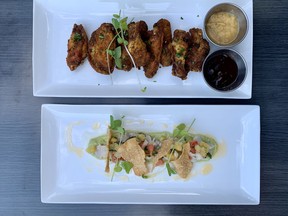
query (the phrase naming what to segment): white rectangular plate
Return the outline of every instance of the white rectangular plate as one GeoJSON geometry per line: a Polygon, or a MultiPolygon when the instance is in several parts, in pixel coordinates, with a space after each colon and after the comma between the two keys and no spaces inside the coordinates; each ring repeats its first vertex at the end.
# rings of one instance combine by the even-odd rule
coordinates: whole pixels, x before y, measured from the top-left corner
{"type": "MultiPolygon", "coordinates": [[[[75,97],[137,97],[150,98],[154,97],[187,98],[238,98],[247,99],[251,98],[252,90],[252,57],[253,35],[253,0],[234,0],[228,1],[239,5],[246,13],[249,20],[249,26],[248,33],[243,42],[233,48],[243,56],[247,64],[247,75],[243,85],[235,91],[227,93],[222,93],[213,90],[206,85],[201,73],[190,72],[187,80],[183,81],[180,79],[171,75],[172,67],[160,68],[155,77],[151,79],[146,78],[142,69],[138,70],[134,69],[129,72],[115,70],[112,75],[113,83],[111,81],[110,77],[98,73],[94,71],[87,60],[75,71],[71,72],[66,64],[67,44],[74,23],[83,24],[87,32],[89,39],[92,32],[98,28],[104,22],[111,22],[112,15],[119,13],[120,9],[124,15],[136,21],[145,20],[151,30],[154,23],[161,18],[166,18],[171,21],[172,31],[179,29],[188,30],[193,27],[197,27],[203,29],[203,22],[205,15],[211,7],[219,3],[223,2],[223,0],[160,0],[156,1],[152,0],[141,0],[137,1],[133,0],[87,0],[79,2],[78,0],[64,0],[60,1],[52,0],[34,0],[33,35],[33,95],[38,96],[75,97]],[[140,91],[147,87],[145,92],[140,91]]],[[[218,49],[210,43],[211,49],[210,54],[218,49]]]]}
{"type": "Polygon", "coordinates": [[[175,105],[130,105],[43,105],[41,120],[41,201],[47,203],[92,203],[163,204],[249,204],[254,205],[259,204],[260,198],[260,110],[259,106],[216,106],[189,105],[185,106],[175,105]],[[194,164],[191,177],[186,180],[181,180],[177,175],[169,177],[166,172],[160,178],[148,179],[143,179],[132,174],[122,176],[118,173],[111,183],[111,175],[104,174],[105,162],[96,159],[85,151],[90,138],[105,134],[111,113],[116,119],[125,116],[125,124],[129,124],[128,120],[138,119],[139,124],[132,124],[136,127],[146,127],[153,131],[165,130],[172,131],[174,126],[182,122],[188,125],[195,117],[196,121],[193,126],[194,133],[212,134],[219,143],[218,153],[209,161],[194,164]],[[208,166],[212,168],[211,172],[205,175],[204,169],[208,166]]]}

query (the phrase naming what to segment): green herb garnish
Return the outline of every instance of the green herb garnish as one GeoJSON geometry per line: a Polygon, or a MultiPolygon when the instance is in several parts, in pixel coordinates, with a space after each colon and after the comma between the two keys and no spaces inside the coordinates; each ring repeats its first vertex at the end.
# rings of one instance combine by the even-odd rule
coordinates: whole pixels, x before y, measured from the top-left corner
{"type": "Polygon", "coordinates": [[[82,39],[82,38],[81,34],[80,34],[76,32],[74,35],[73,39],[75,40],[73,41],[81,41],[82,39]]]}
{"type": "Polygon", "coordinates": [[[122,168],[123,167],[127,174],[129,174],[131,169],[133,168],[133,164],[130,162],[126,161],[122,161],[121,164],[122,168]]]}
{"type": "Polygon", "coordinates": [[[100,39],[104,39],[104,35],[102,34],[100,34],[99,37],[100,39]]]}
{"type": "Polygon", "coordinates": [[[171,176],[173,174],[177,174],[177,172],[173,169],[171,167],[169,163],[170,162],[166,162],[166,168],[168,172],[168,175],[171,176]]]}
{"type": "Polygon", "coordinates": [[[122,120],[118,119],[119,120],[114,120],[114,118],[111,114],[110,117],[110,129],[113,130],[117,131],[121,134],[124,134],[125,132],[125,130],[122,126],[122,120]]]}
{"type": "MultiPolygon", "coordinates": [[[[112,51],[110,48],[114,40],[117,40],[118,44],[120,44],[121,45],[117,47],[113,50],[119,49],[118,47],[119,47],[123,46],[125,49],[131,60],[134,67],[135,68],[137,68],[136,64],[130,52],[127,47],[128,43],[128,41],[124,38],[126,37],[127,39],[128,33],[128,25],[127,23],[128,17],[121,18],[121,11],[120,9],[119,14],[113,14],[113,17],[111,22],[116,32],[116,34],[109,44],[106,50],[107,56],[106,56],[108,67],[108,71],[112,81],[113,82],[111,74],[111,72],[109,64],[109,55],[110,55],[114,58],[116,66],[120,69],[122,69],[124,65],[122,65],[121,55],[111,52],[112,51]]],[[[137,72],[136,74],[140,85],[141,87],[141,82],[137,72]]],[[[134,18],[130,21],[130,23],[132,22],[134,18]]]]}
{"type": "Polygon", "coordinates": [[[209,157],[207,158],[212,159],[212,156],[210,152],[208,152],[206,156],[206,158],[209,157]]]}
{"type": "Polygon", "coordinates": [[[180,138],[188,134],[188,131],[184,129],[186,129],[186,125],[183,123],[179,124],[173,131],[173,137],[178,138],[180,138]]]}
{"type": "Polygon", "coordinates": [[[121,172],[122,171],[122,167],[120,166],[119,161],[118,161],[115,166],[114,169],[115,172],[121,172]]]}
{"type": "Polygon", "coordinates": [[[186,124],[182,123],[177,126],[176,127],[173,131],[173,137],[177,138],[181,140],[182,139],[187,135],[188,135],[188,133],[193,124],[194,124],[195,120],[194,118],[192,122],[186,130],[186,124]]]}
{"type": "Polygon", "coordinates": [[[144,179],[148,179],[150,177],[148,176],[143,174],[142,177],[144,179]]]}
{"type": "MultiPolygon", "coordinates": [[[[119,14],[113,14],[112,23],[113,26],[116,32],[116,34],[115,36],[110,43],[107,49],[107,54],[111,55],[114,58],[116,66],[120,69],[122,69],[123,65],[122,66],[121,51],[121,46],[122,44],[123,45],[131,59],[134,66],[135,67],[136,67],[135,63],[127,47],[128,43],[129,42],[125,39],[124,35],[127,35],[128,28],[128,24],[127,23],[128,17],[121,18],[121,12],[120,10],[119,14]],[[112,42],[116,39],[118,43],[120,46],[117,47],[113,50],[110,49],[112,42]]],[[[107,58],[107,62],[109,62],[108,60],[108,56],[107,58]]]]}
{"type": "Polygon", "coordinates": [[[114,50],[107,50],[108,54],[112,56],[114,58],[116,66],[120,69],[122,69],[122,65],[121,52],[121,46],[116,47],[114,50]]]}
{"type": "Polygon", "coordinates": [[[147,88],[146,86],[142,89],[141,90],[143,93],[146,92],[147,88]]]}
{"type": "Polygon", "coordinates": [[[186,49],[182,47],[179,52],[176,53],[176,57],[179,58],[183,56],[185,50],[186,49]]]}
{"type": "Polygon", "coordinates": [[[184,18],[182,17],[179,18],[182,20],[184,20],[184,18]]]}

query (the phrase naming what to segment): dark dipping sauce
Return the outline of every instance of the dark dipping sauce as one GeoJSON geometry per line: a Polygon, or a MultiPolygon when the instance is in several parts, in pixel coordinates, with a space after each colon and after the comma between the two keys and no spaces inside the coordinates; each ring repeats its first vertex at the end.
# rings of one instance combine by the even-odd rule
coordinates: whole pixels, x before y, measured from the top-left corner
{"type": "Polygon", "coordinates": [[[209,59],[206,66],[204,76],[209,85],[216,89],[221,90],[229,90],[229,86],[237,79],[238,73],[238,67],[236,63],[232,58],[225,54],[220,54],[222,55],[217,55],[209,59]]]}

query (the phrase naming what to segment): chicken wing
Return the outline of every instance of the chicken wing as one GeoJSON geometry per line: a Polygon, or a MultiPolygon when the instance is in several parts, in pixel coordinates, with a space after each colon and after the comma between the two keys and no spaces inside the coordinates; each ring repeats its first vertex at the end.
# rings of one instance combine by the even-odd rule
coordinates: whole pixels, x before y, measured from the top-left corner
{"type": "Polygon", "coordinates": [[[147,47],[142,37],[147,33],[148,28],[147,24],[143,21],[138,21],[140,22],[133,22],[128,25],[128,49],[134,60],[137,67],[140,68],[140,67],[145,65],[149,60],[150,59],[150,55],[148,51],[147,52],[147,47]]]}
{"type": "Polygon", "coordinates": [[[144,69],[145,75],[147,78],[151,78],[156,74],[159,67],[161,56],[163,44],[163,39],[164,35],[160,28],[156,25],[155,25],[150,33],[149,40],[148,38],[147,45],[148,50],[150,53],[150,57],[149,61],[145,64],[144,69]]]}
{"type": "Polygon", "coordinates": [[[115,30],[112,24],[108,23],[103,23],[98,29],[93,32],[89,41],[88,50],[88,59],[91,65],[96,72],[106,75],[108,75],[113,72],[115,64],[115,62],[112,56],[111,55],[107,55],[107,50],[110,44],[110,50],[114,50],[116,46],[116,42],[115,40],[111,43],[115,35],[115,30]]]}
{"type": "Polygon", "coordinates": [[[193,28],[189,30],[190,36],[190,47],[188,50],[186,61],[186,67],[189,71],[193,71],[197,72],[202,71],[202,66],[203,62],[209,53],[210,49],[209,43],[204,39],[203,38],[202,29],[193,28]]]}
{"type": "Polygon", "coordinates": [[[182,79],[183,80],[187,79],[187,75],[189,71],[185,67],[185,60],[187,53],[188,47],[189,33],[185,32],[187,31],[179,30],[178,29],[174,31],[174,35],[172,43],[173,51],[173,60],[172,71],[172,75],[176,76],[182,79]]]}
{"type": "Polygon", "coordinates": [[[157,26],[162,31],[164,36],[163,41],[163,48],[162,50],[160,62],[162,66],[170,66],[172,63],[172,36],[171,25],[169,21],[165,19],[161,19],[153,26],[157,26]]]}
{"type": "Polygon", "coordinates": [[[87,56],[88,46],[88,40],[87,35],[84,28],[80,23],[80,25],[74,24],[72,32],[67,46],[68,48],[67,53],[66,62],[71,71],[75,70],[80,64],[82,64],[87,56]]]}

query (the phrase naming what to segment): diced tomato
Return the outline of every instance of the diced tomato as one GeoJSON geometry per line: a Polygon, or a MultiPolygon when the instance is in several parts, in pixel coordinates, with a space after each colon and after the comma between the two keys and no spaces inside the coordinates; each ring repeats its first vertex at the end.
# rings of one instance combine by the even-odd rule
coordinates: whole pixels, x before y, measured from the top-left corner
{"type": "Polygon", "coordinates": [[[147,147],[147,149],[150,155],[152,155],[152,153],[154,150],[154,145],[152,144],[148,144],[147,147]]]}
{"type": "Polygon", "coordinates": [[[198,141],[194,140],[195,141],[191,141],[190,144],[190,152],[194,154],[196,153],[195,146],[198,145],[198,141]]]}
{"type": "Polygon", "coordinates": [[[155,165],[156,166],[160,166],[164,164],[164,161],[161,159],[159,159],[155,165]]]}

